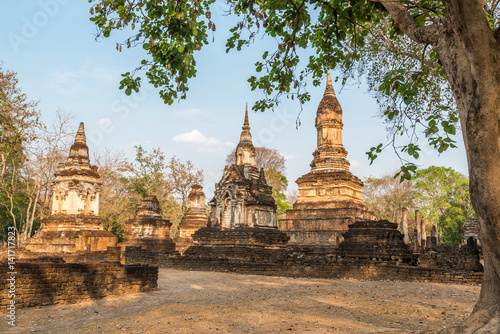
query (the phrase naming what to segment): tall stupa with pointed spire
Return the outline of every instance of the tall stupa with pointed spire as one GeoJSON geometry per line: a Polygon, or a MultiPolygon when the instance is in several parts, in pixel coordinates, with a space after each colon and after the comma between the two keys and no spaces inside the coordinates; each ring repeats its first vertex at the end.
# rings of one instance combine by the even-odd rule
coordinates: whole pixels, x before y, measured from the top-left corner
{"type": "Polygon", "coordinates": [[[86,139],[83,121],[79,126],[74,142],[70,149],[69,155],[65,163],[60,163],[56,172],[52,187],[52,207],[51,214],[74,214],[97,215],[99,208],[99,192],[101,183],[99,181],[100,177],[97,171],[97,167],[90,164],[88,147],[86,143],[86,139]]]}
{"type": "Polygon", "coordinates": [[[252,138],[248,118],[248,103],[245,112],[245,116],[240,139],[235,151],[235,157],[236,163],[231,166],[225,168],[223,174],[221,181],[215,185],[215,195],[209,204],[211,209],[210,218],[210,224],[213,226],[219,226],[223,229],[231,229],[237,227],[266,227],[277,228],[276,213],[276,205],[272,195],[272,187],[267,184],[263,170],[259,170],[255,165],[255,148],[252,142],[252,138]]]}
{"type": "Polygon", "coordinates": [[[347,152],[343,145],[342,136],[343,123],[342,118],[342,109],[335,95],[330,74],[328,74],[325,92],[317,110],[315,124],[317,131],[317,147],[313,154],[313,160],[311,164],[311,171],[299,178],[296,182],[299,188],[298,198],[292,210],[287,211],[285,219],[280,220],[279,228],[290,236],[290,244],[325,245],[338,245],[342,240],[342,233],[346,231],[349,224],[359,220],[372,219],[373,215],[364,204],[361,197],[361,193],[363,185],[362,181],[350,172],[347,157],[347,152]]]}
{"type": "Polygon", "coordinates": [[[277,228],[276,206],[272,193],[272,187],[267,184],[264,171],[255,167],[255,157],[256,153],[250,130],[247,104],[240,140],[235,151],[235,163],[225,167],[221,180],[215,184],[215,191],[214,196],[209,203],[210,213],[207,227],[197,229],[192,235],[192,245],[182,253],[186,256],[210,256],[234,258],[246,253],[251,248],[276,248],[285,247],[289,237],[277,228]]]}
{"type": "Polygon", "coordinates": [[[54,174],[55,178],[52,184],[52,200],[51,215],[42,220],[42,228],[26,243],[25,248],[30,251],[42,253],[55,253],[62,252],[67,253],[101,251],[106,250],[108,246],[116,246],[117,238],[111,232],[103,230],[104,221],[99,215],[99,194],[101,185],[97,167],[90,164],[88,147],[86,141],[84,123],[80,123],[75,139],[65,163],[60,163],[54,174]]]}

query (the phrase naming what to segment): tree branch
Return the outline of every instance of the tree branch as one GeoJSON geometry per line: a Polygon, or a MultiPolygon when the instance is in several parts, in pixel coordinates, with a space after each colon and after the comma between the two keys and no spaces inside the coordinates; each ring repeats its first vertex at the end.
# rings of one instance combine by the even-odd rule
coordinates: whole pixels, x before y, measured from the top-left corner
{"type": "Polygon", "coordinates": [[[395,22],[399,29],[401,29],[406,35],[417,43],[433,45],[437,43],[441,27],[435,23],[428,26],[420,26],[413,18],[405,7],[400,2],[387,0],[380,0],[380,2],[389,13],[395,22]]]}

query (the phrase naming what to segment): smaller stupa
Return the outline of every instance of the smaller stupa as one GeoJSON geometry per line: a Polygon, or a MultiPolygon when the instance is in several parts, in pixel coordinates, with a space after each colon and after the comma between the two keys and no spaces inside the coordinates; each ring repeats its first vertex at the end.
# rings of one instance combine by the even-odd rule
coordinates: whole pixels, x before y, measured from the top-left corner
{"type": "Polygon", "coordinates": [[[60,163],[55,173],[55,179],[52,184],[52,207],[50,216],[42,220],[42,227],[24,246],[26,250],[38,253],[68,253],[101,251],[106,250],[110,246],[116,246],[117,240],[116,236],[110,232],[103,230],[104,221],[99,215],[99,194],[101,185],[97,166],[90,165],[89,154],[84,128],[83,121],[79,126],[74,143],[71,147],[66,163],[60,163]]]}
{"type": "Polygon", "coordinates": [[[175,245],[170,236],[170,228],[172,224],[167,220],[163,219],[161,215],[161,210],[156,196],[145,196],[136,212],[136,216],[125,223],[125,228],[124,239],[120,246],[125,247],[129,246],[142,248],[150,251],[166,253],[171,253],[175,251],[175,245]]]}
{"type": "Polygon", "coordinates": [[[188,207],[179,225],[179,237],[175,239],[176,250],[182,253],[193,244],[192,234],[193,234],[199,229],[208,226],[208,219],[205,206],[205,195],[200,184],[194,184],[188,197],[188,207]]]}

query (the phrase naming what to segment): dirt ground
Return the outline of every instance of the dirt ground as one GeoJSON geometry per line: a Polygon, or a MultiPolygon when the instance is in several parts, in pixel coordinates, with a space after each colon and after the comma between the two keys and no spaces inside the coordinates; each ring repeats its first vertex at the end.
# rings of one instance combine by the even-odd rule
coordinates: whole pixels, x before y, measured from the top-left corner
{"type": "Polygon", "coordinates": [[[333,332],[356,333],[410,333],[416,330],[435,330],[451,326],[465,319],[471,311],[479,295],[480,287],[426,283],[317,279],[299,279],[237,274],[160,269],[158,291],[111,298],[81,304],[22,309],[18,311],[17,327],[11,329],[5,318],[0,323],[0,332],[5,333],[210,333],[237,333],[320,333],[333,332]]]}

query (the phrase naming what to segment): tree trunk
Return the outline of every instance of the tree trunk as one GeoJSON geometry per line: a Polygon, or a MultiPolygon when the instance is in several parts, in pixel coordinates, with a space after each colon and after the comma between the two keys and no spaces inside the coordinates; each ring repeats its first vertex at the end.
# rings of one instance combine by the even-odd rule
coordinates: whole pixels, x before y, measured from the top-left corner
{"type": "Polygon", "coordinates": [[[480,1],[445,0],[447,12],[447,35],[440,38],[439,43],[435,46],[448,76],[458,107],[468,157],[471,200],[477,215],[480,228],[480,236],[485,259],[485,269],[480,298],[474,309],[473,314],[458,328],[449,331],[453,333],[500,333],[500,113],[500,64],[499,59],[500,47],[486,21],[480,1]]]}
{"type": "Polygon", "coordinates": [[[396,23],[408,37],[419,43],[432,45],[439,55],[440,61],[446,73],[457,104],[468,159],[471,201],[476,212],[480,228],[480,236],[485,259],[485,272],[480,297],[471,316],[459,327],[445,330],[450,333],[500,333],[500,59],[500,46],[488,24],[483,8],[484,2],[480,0],[442,0],[447,12],[441,23],[428,26],[418,26],[402,3],[380,0],[396,23]]]}

